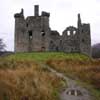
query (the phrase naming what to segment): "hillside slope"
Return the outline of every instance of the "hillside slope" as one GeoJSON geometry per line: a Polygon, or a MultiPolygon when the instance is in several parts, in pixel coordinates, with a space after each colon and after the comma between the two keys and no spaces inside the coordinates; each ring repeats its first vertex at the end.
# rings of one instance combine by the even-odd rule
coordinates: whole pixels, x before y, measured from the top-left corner
{"type": "Polygon", "coordinates": [[[41,62],[46,64],[60,72],[64,73],[65,75],[71,78],[78,79],[87,83],[90,85],[92,85],[91,89],[93,89],[93,95],[97,97],[97,99],[95,100],[100,100],[98,99],[100,96],[100,90],[99,92],[100,86],[99,88],[100,84],[100,61],[98,60],[94,60],[85,55],[75,53],[71,54],[70,53],[68,54],[60,52],[61,53],[53,52],[46,52],[44,53],[19,53],[13,54],[3,58],[0,58],[0,74],[1,72],[0,86],[1,90],[4,89],[3,92],[4,90],[3,95],[1,91],[0,93],[1,95],[6,98],[5,94],[6,95],[15,99],[11,99],[13,100],[19,100],[19,98],[22,98],[21,100],[24,100],[23,98],[27,98],[25,100],[31,100],[33,99],[31,98],[35,98],[35,100],[58,100],[58,95],[59,88],[64,87],[65,85],[64,80],[51,73],[46,69],[41,66],[41,62]],[[6,87],[7,88],[2,88],[2,87],[6,87]],[[4,78],[4,82],[3,80],[4,78]]]}
{"type": "Polygon", "coordinates": [[[58,92],[60,88],[65,86],[64,81],[63,79],[58,77],[55,75],[54,75],[49,71],[45,68],[41,67],[42,66],[36,63],[37,62],[29,61],[25,60],[25,61],[6,60],[2,59],[1,61],[0,59],[0,100],[34,100],[58,100],[58,92]]]}

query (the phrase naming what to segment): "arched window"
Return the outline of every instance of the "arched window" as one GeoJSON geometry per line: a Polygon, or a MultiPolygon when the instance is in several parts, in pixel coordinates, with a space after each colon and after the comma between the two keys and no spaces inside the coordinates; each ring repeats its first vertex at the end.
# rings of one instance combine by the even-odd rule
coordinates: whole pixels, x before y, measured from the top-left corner
{"type": "Polygon", "coordinates": [[[67,35],[70,36],[70,31],[67,31],[67,35]]]}
{"type": "Polygon", "coordinates": [[[73,35],[77,34],[76,33],[76,31],[73,31],[73,35]]]}

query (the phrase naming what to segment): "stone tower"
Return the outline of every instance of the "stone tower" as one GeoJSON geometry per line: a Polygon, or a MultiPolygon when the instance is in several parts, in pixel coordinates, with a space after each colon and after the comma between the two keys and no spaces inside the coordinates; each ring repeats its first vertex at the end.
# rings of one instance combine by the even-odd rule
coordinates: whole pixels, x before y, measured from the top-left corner
{"type": "Polygon", "coordinates": [[[78,23],[77,23],[79,35],[80,39],[79,37],[80,41],[80,52],[83,53],[87,55],[91,55],[91,39],[90,28],[90,24],[82,23],[81,20],[80,14],[78,14],[78,23]]]}
{"type": "Polygon", "coordinates": [[[21,12],[14,15],[15,19],[15,52],[19,52],[26,51],[27,53],[28,49],[27,51],[28,45],[28,41],[26,41],[27,39],[26,29],[26,25],[24,16],[24,12],[22,8],[21,12]]]}
{"type": "Polygon", "coordinates": [[[46,12],[42,12],[41,16],[39,16],[39,7],[40,6],[36,5],[34,7],[34,16],[29,16],[25,19],[23,14],[23,10],[22,9],[21,13],[19,13],[15,14],[15,52],[25,52],[40,51],[48,51],[49,41],[49,37],[51,30],[50,32],[49,23],[49,18],[50,14],[46,12]]]}
{"type": "Polygon", "coordinates": [[[90,28],[90,24],[86,24],[82,23],[81,19],[80,14],[78,14],[78,18],[77,27],[71,26],[68,27],[64,30],[62,35],[61,35],[55,30],[51,30],[50,26],[49,25],[49,21],[50,13],[48,13],[44,11],[43,10],[40,16],[39,13],[39,5],[35,5],[34,8],[34,16],[28,16],[26,19],[24,16],[24,10],[22,9],[20,13],[17,13],[14,15],[15,19],[15,52],[30,52],[37,51],[35,52],[42,51],[57,51],[69,53],[82,53],[91,56],[91,43],[90,28]]]}

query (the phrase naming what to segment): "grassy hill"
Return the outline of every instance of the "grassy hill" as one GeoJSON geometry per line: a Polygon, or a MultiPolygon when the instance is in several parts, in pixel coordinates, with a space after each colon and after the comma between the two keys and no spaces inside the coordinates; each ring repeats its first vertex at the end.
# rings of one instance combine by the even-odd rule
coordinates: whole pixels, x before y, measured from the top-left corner
{"type": "Polygon", "coordinates": [[[78,79],[87,83],[90,85],[92,85],[93,95],[95,95],[98,99],[100,96],[100,91],[99,93],[100,85],[100,61],[94,60],[85,55],[80,54],[76,53],[71,54],[71,53],[68,54],[60,52],[61,53],[55,52],[46,52],[42,53],[41,52],[37,53],[18,53],[14,54],[4,57],[0,58],[0,100],[33,100],[34,97],[34,100],[59,100],[58,97],[58,91],[62,88],[66,86],[64,80],[54,75],[41,65],[41,62],[47,64],[51,67],[63,73],[72,78],[78,79]]]}
{"type": "Polygon", "coordinates": [[[56,57],[60,56],[64,57],[64,53],[63,55],[59,54],[60,55],[53,53],[16,53],[18,54],[13,54],[8,56],[2,57],[0,59],[0,100],[33,100],[34,97],[34,100],[57,100],[59,99],[58,94],[59,89],[65,87],[66,85],[63,79],[60,78],[48,71],[49,70],[43,67],[43,66],[38,63],[42,61],[44,62],[50,58],[50,59],[53,57],[58,58],[56,57]]]}
{"type": "Polygon", "coordinates": [[[44,62],[50,59],[57,59],[57,60],[61,59],[65,59],[78,60],[90,60],[90,58],[88,56],[76,53],[70,54],[72,53],[65,54],[67,53],[59,52],[41,52],[43,53],[39,52],[38,53],[36,52],[32,53],[19,53],[12,55],[11,55],[7,57],[8,59],[19,60],[29,60],[42,61],[44,62]]]}

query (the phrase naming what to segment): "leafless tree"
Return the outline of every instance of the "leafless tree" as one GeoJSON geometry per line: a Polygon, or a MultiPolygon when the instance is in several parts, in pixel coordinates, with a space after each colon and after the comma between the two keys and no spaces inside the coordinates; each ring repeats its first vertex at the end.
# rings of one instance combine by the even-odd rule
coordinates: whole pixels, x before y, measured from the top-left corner
{"type": "Polygon", "coordinates": [[[0,37],[0,51],[5,51],[5,49],[6,45],[4,44],[2,39],[0,37]]]}

